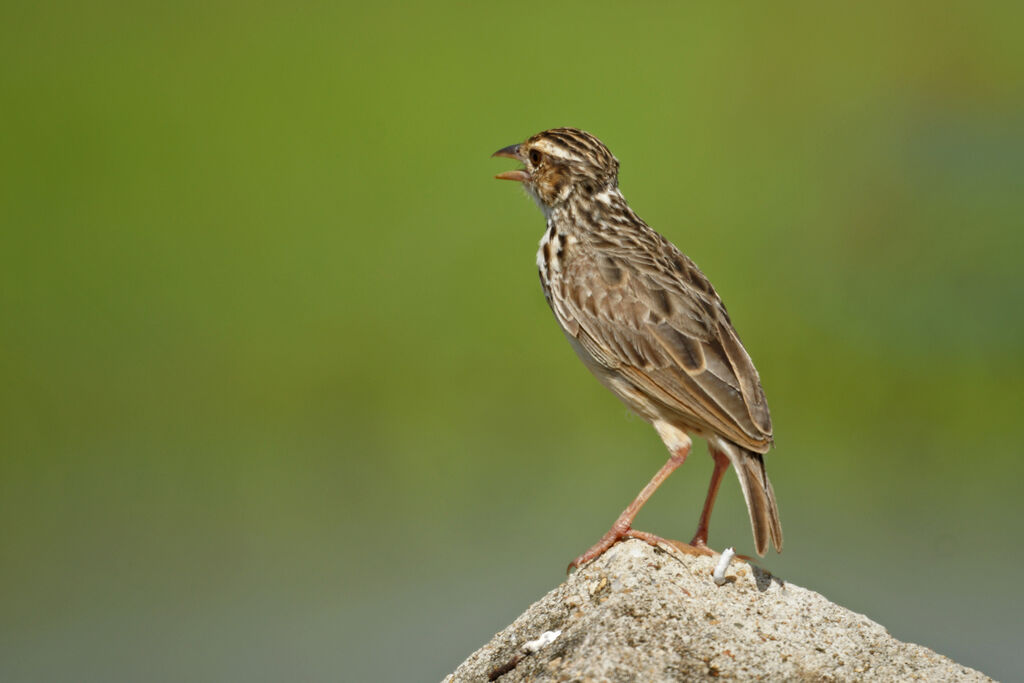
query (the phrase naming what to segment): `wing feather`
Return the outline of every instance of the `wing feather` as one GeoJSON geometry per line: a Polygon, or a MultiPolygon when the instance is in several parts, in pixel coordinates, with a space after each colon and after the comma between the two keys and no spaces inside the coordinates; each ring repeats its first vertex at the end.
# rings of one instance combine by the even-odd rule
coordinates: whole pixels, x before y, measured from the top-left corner
{"type": "Polygon", "coordinates": [[[606,249],[598,253],[578,253],[572,260],[562,264],[567,272],[552,285],[563,288],[553,298],[552,307],[564,328],[572,334],[600,365],[619,373],[650,398],[676,415],[680,421],[698,430],[715,432],[742,446],[761,453],[770,448],[772,431],[770,417],[757,371],[733,329],[727,313],[716,292],[695,264],[664,240],[671,249],[667,269],[654,261],[649,265],[634,254],[620,257],[606,249]]]}

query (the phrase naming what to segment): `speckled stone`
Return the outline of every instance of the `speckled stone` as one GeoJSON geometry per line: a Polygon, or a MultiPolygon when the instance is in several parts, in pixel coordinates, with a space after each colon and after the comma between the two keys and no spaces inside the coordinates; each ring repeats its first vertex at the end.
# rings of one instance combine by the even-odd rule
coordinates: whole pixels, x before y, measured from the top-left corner
{"type": "Polygon", "coordinates": [[[834,604],[817,593],[783,581],[744,562],[735,559],[726,573],[727,583],[717,587],[711,577],[718,557],[695,556],[653,547],[635,539],[617,545],[559,585],[464,662],[443,683],[495,679],[505,683],[516,681],[674,681],[713,678],[779,681],[914,681],[987,681],[992,679],[922,646],[897,641],[883,627],[864,616],[834,604]],[[555,640],[535,653],[525,654],[522,646],[547,631],[562,631],[555,640]]]}

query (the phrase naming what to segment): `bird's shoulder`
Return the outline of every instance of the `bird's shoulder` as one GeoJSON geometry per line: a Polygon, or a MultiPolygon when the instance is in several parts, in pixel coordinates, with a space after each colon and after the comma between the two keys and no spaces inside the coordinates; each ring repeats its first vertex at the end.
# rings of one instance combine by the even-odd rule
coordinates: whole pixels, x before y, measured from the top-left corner
{"type": "Polygon", "coordinates": [[[570,241],[571,247],[565,251],[563,264],[565,293],[580,309],[609,324],[622,325],[638,331],[665,325],[696,340],[705,341],[715,336],[720,322],[732,325],[725,307],[710,281],[693,261],[663,236],[643,224],[642,228],[620,233],[614,231],[585,233],[570,241]]]}

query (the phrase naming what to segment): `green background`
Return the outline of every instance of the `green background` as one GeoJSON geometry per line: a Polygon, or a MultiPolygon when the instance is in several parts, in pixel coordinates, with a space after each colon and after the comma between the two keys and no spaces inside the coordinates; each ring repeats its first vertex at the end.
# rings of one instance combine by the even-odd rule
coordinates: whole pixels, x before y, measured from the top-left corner
{"type": "MultiPolygon", "coordinates": [[[[794,4],[693,7],[616,3],[297,4],[210,2],[163,5],[27,3],[3,9],[0,32],[0,679],[6,681],[437,680],[562,578],[566,562],[594,541],[667,457],[654,432],[599,386],[576,360],[542,299],[533,262],[543,216],[515,185],[491,179],[514,164],[488,155],[545,128],[572,124],[597,134],[622,161],[621,188],[639,214],[698,262],[716,285],[761,373],[774,418],[777,448],[767,457],[786,531],[786,551],[763,560],[770,570],[879,621],[894,633],[1006,680],[1024,678],[1019,652],[1022,548],[1021,438],[1024,379],[1024,46],[1020,3],[794,4]]],[[[684,540],[693,533],[711,463],[702,445],[637,518],[637,527],[684,540]]],[[[711,528],[711,545],[751,552],[750,528],[734,476],[728,475],[711,528]]]]}

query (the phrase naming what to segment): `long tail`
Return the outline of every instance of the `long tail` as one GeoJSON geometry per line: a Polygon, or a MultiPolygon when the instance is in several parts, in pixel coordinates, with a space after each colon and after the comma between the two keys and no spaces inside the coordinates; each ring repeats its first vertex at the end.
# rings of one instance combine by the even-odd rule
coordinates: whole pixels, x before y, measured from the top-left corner
{"type": "Polygon", "coordinates": [[[757,553],[762,556],[768,551],[770,538],[777,552],[781,552],[783,544],[783,537],[778,509],[773,489],[766,473],[763,458],[761,454],[733,446],[725,451],[737,473],[749,513],[757,553]]]}

